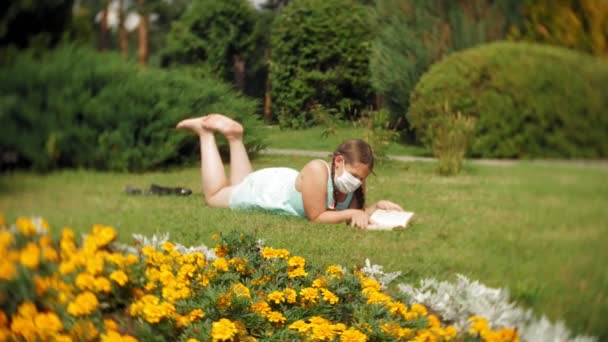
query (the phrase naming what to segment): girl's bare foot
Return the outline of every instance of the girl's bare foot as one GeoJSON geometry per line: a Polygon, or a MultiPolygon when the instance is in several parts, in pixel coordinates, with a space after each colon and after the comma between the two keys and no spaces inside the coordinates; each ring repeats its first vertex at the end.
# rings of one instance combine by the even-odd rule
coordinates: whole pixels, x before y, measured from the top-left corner
{"type": "Polygon", "coordinates": [[[200,134],[202,130],[203,132],[204,126],[203,128],[203,123],[206,119],[205,115],[204,117],[191,118],[180,121],[177,125],[175,129],[190,130],[198,134],[200,134]]]}
{"type": "Polygon", "coordinates": [[[205,116],[201,123],[203,128],[213,131],[219,132],[225,136],[228,140],[235,139],[242,139],[243,135],[243,129],[242,125],[235,121],[223,115],[219,114],[210,114],[205,116]]]}

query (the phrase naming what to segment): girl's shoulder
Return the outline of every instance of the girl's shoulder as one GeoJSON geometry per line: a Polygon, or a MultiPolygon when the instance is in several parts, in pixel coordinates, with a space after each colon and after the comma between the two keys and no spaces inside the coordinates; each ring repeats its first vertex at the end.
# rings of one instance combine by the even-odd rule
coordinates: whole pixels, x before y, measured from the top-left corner
{"type": "Polygon", "coordinates": [[[324,160],[320,159],[314,159],[316,160],[312,160],[305,165],[301,171],[301,173],[304,172],[309,173],[324,174],[326,177],[329,172],[329,166],[324,160]]]}

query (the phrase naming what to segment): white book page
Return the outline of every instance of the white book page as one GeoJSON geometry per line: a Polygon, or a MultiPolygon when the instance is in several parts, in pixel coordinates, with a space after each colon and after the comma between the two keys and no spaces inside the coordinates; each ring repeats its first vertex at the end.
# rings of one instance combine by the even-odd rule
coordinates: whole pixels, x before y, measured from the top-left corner
{"type": "Polygon", "coordinates": [[[371,224],[366,228],[372,230],[391,230],[394,228],[401,227],[405,228],[415,213],[412,212],[388,211],[380,209],[376,209],[372,214],[370,218],[371,224]]]}

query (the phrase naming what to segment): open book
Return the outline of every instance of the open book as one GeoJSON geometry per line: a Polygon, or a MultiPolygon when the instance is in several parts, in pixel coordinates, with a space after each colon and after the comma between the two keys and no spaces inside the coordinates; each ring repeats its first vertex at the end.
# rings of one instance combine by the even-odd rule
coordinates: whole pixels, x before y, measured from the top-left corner
{"type": "Polygon", "coordinates": [[[410,212],[388,211],[380,209],[376,209],[372,214],[370,218],[372,224],[368,225],[367,229],[372,230],[391,230],[395,228],[400,227],[406,228],[411,218],[413,217],[414,213],[410,212]]]}

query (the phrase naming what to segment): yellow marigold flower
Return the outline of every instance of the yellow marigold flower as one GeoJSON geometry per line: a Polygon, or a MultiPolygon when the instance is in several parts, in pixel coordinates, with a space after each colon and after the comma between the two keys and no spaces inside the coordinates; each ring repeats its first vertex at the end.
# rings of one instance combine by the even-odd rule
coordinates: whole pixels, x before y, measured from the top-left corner
{"type": "Polygon", "coordinates": [[[42,255],[44,260],[51,262],[57,262],[59,259],[59,255],[55,249],[49,246],[46,246],[42,248],[42,255]]]}
{"type": "Polygon", "coordinates": [[[408,312],[407,311],[407,307],[404,303],[397,301],[392,301],[385,304],[391,314],[396,314],[403,315],[408,312]]]}
{"type": "Polygon", "coordinates": [[[233,293],[238,297],[242,297],[251,298],[250,290],[246,286],[241,283],[236,283],[231,286],[231,292],[233,293]]]}
{"type": "Polygon", "coordinates": [[[300,290],[300,295],[302,299],[302,302],[307,301],[311,303],[316,304],[319,298],[318,290],[314,288],[310,287],[308,287],[300,290]]]}
{"type": "Polygon", "coordinates": [[[109,331],[105,334],[101,334],[101,342],[137,342],[137,339],[131,336],[127,335],[120,335],[118,332],[114,331],[109,331]]]}
{"type": "Polygon", "coordinates": [[[429,328],[439,328],[440,326],[440,322],[437,316],[433,315],[429,315],[427,318],[429,323],[429,328]]]}
{"type": "Polygon", "coordinates": [[[349,328],[349,329],[343,332],[340,336],[340,342],[365,342],[368,340],[368,336],[354,328],[349,328]]]}
{"type": "Polygon", "coordinates": [[[189,338],[186,342],[201,342],[198,340],[193,338],[189,338]]]}
{"type": "Polygon", "coordinates": [[[290,258],[289,257],[288,264],[291,267],[297,267],[302,268],[304,267],[306,262],[304,258],[299,256],[294,256],[290,258]]]}
{"type": "Polygon", "coordinates": [[[262,250],[262,256],[266,259],[272,259],[277,258],[286,259],[289,257],[290,253],[288,250],[284,249],[274,249],[270,247],[264,247],[262,250]]]}
{"type": "Polygon", "coordinates": [[[287,288],[283,290],[287,303],[292,304],[296,303],[297,299],[297,292],[294,290],[290,288],[287,288]]]}
{"type": "Polygon", "coordinates": [[[285,323],[286,319],[280,312],[274,311],[270,311],[266,316],[269,322],[281,324],[285,323]]]}
{"type": "Polygon", "coordinates": [[[14,240],[13,234],[8,231],[9,230],[0,230],[0,250],[6,249],[8,247],[13,244],[14,240]]]}
{"type": "Polygon", "coordinates": [[[3,259],[0,259],[0,270],[2,270],[2,272],[0,272],[0,280],[12,280],[16,277],[17,269],[15,263],[5,258],[1,258],[3,259]]]}
{"type": "Polygon", "coordinates": [[[118,325],[114,320],[110,319],[104,319],[103,323],[106,330],[107,331],[117,331],[118,329],[118,325]]]}
{"type": "Polygon", "coordinates": [[[291,278],[301,277],[305,277],[309,274],[303,269],[305,268],[297,267],[293,269],[290,269],[288,272],[288,277],[291,278]]]}
{"type": "Polygon", "coordinates": [[[137,263],[139,260],[138,256],[133,254],[130,254],[126,256],[125,262],[125,266],[129,266],[137,263]]]}
{"type": "Polygon", "coordinates": [[[489,330],[489,326],[487,321],[485,318],[477,316],[471,316],[468,321],[471,322],[471,326],[469,332],[471,334],[475,334],[480,333],[486,330],[489,330]]]}
{"type": "Polygon", "coordinates": [[[213,266],[217,271],[222,272],[227,272],[228,270],[228,263],[225,258],[221,257],[219,257],[213,262],[213,266]]]}
{"type": "Polygon", "coordinates": [[[496,333],[498,337],[498,341],[511,342],[519,342],[519,337],[516,329],[514,328],[503,328],[496,332],[496,333]]]}
{"type": "Polygon", "coordinates": [[[298,320],[294,322],[288,327],[291,330],[296,330],[301,333],[305,333],[311,328],[309,324],[306,323],[302,320],[298,320]]]}
{"type": "Polygon", "coordinates": [[[327,289],[324,289],[324,288],[320,290],[322,293],[323,299],[327,302],[331,304],[335,304],[338,303],[339,299],[334,293],[327,289]]]}
{"type": "Polygon", "coordinates": [[[322,277],[322,278],[315,279],[312,284],[313,287],[318,289],[323,288],[327,286],[327,279],[326,279],[322,277]]]}
{"type": "Polygon", "coordinates": [[[262,316],[264,316],[271,312],[271,309],[268,303],[264,301],[260,301],[262,302],[258,302],[250,306],[250,310],[256,312],[262,316]]]}
{"type": "Polygon", "coordinates": [[[59,264],[59,273],[62,275],[67,275],[72,273],[76,271],[76,265],[74,262],[68,261],[64,261],[59,264]]]}
{"type": "Polygon", "coordinates": [[[116,270],[111,273],[109,277],[120,286],[122,287],[127,284],[128,280],[128,277],[124,271],[120,270],[116,270]]]}
{"type": "Polygon", "coordinates": [[[99,247],[104,247],[116,238],[117,234],[113,227],[95,224],[92,229],[96,245],[99,247]]]}
{"type": "Polygon", "coordinates": [[[449,340],[453,338],[458,332],[456,327],[452,326],[448,326],[441,331],[441,335],[444,339],[449,340]]]}
{"type": "Polygon", "coordinates": [[[223,318],[218,321],[212,323],[212,328],[211,335],[213,342],[220,341],[232,341],[237,331],[237,329],[234,323],[228,319],[223,318]]]}
{"type": "Polygon", "coordinates": [[[39,313],[35,315],[34,322],[36,327],[41,337],[51,336],[63,330],[63,324],[59,317],[55,313],[51,312],[45,313],[39,313]]]}
{"type": "Polygon", "coordinates": [[[335,265],[331,265],[327,267],[326,272],[326,273],[330,275],[330,278],[336,278],[341,279],[343,276],[343,272],[341,268],[339,266],[335,265]]]}
{"type": "Polygon", "coordinates": [[[99,336],[99,332],[95,326],[91,321],[87,320],[78,321],[71,327],[70,334],[71,338],[75,341],[93,341],[99,336]]]}
{"type": "Polygon", "coordinates": [[[38,267],[40,260],[40,250],[36,243],[30,242],[21,250],[20,255],[20,263],[26,267],[30,269],[35,269],[38,267]]]}
{"type": "Polygon", "coordinates": [[[380,283],[373,279],[372,278],[364,277],[362,281],[361,282],[361,286],[363,289],[370,288],[368,289],[373,289],[377,291],[381,291],[381,287],[380,283]]]}
{"type": "Polygon", "coordinates": [[[247,266],[246,268],[247,259],[239,257],[229,259],[229,263],[231,267],[232,267],[238,272],[245,275],[251,272],[247,272],[247,266]]]}
{"type": "Polygon", "coordinates": [[[36,315],[38,312],[36,307],[34,303],[29,301],[25,301],[27,302],[24,302],[19,306],[17,311],[17,315],[23,318],[33,320],[36,315]]]}
{"type": "Polygon", "coordinates": [[[37,330],[33,321],[31,318],[26,318],[19,316],[13,317],[10,328],[13,333],[17,339],[21,338],[26,341],[36,341],[37,338],[36,335],[37,330]]]}
{"type": "Polygon", "coordinates": [[[418,313],[423,316],[427,316],[428,313],[426,307],[421,304],[413,304],[410,310],[413,312],[418,313]]]}
{"type": "Polygon", "coordinates": [[[194,309],[188,313],[188,316],[191,322],[197,319],[199,319],[204,318],[205,314],[203,310],[201,309],[194,309]]]}
{"type": "Polygon", "coordinates": [[[228,246],[224,245],[217,245],[214,249],[214,251],[217,257],[223,257],[227,255],[229,251],[229,250],[228,246]]]}
{"type": "Polygon", "coordinates": [[[276,304],[281,304],[279,303],[285,302],[285,297],[283,292],[279,291],[273,291],[267,295],[267,299],[269,302],[273,302],[276,304]]]}
{"type": "Polygon", "coordinates": [[[104,258],[99,256],[96,256],[91,258],[86,261],[86,267],[85,265],[87,272],[88,272],[93,275],[96,275],[103,272],[104,262],[104,258]]]}
{"type": "Polygon", "coordinates": [[[369,291],[371,292],[367,293],[368,301],[367,299],[367,304],[385,304],[391,302],[391,297],[381,292],[375,291],[369,291]]]}
{"type": "Polygon", "coordinates": [[[75,284],[79,289],[84,290],[94,290],[95,288],[95,278],[92,274],[86,273],[81,273],[79,274],[78,274],[75,280],[75,284]]]}
{"type": "Polygon", "coordinates": [[[95,280],[95,291],[100,292],[107,293],[111,292],[111,284],[109,280],[105,277],[96,277],[95,280]]]}
{"type": "Polygon", "coordinates": [[[78,295],[73,301],[68,304],[67,310],[70,315],[75,316],[84,316],[89,314],[96,310],[99,303],[96,297],[92,292],[87,291],[78,295]]]}
{"type": "Polygon", "coordinates": [[[333,340],[336,333],[333,328],[331,324],[312,324],[311,338],[312,336],[313,340],[316,340],[322,341],[326,340],[331,341],[333,340]]]}
{"type": "Polygon", "coordinates": [[[36,233],[36,228],[34,224],[31,219],[23,217],[18,217],[16,221],[16,226],[19,231],[25,236],[30,236],[36,233]]]}

